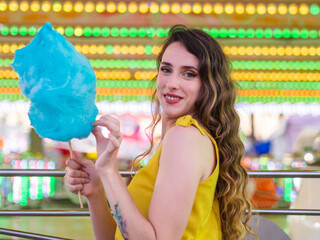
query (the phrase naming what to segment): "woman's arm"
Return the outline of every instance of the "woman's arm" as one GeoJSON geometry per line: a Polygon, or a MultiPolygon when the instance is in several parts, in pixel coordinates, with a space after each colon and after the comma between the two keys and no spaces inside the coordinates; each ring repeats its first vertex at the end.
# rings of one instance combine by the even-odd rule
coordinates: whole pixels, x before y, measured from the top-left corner
{"type": "Polygon", "coordinates": [[[75,155],[74,159],[69,159],[66,164],[67,165],[65,179],[65,183],[70,191],[76,194],[80,191],[81,195],[84,195],[87,199],[92,223],[94,232],[96,239],[114,239],[116,224],[110,212],[107,202],[103,186],[97,172],[96,172],[94,164],[92,161],[79,158],[75,155]]]}
{"type": "Polygon", "coordinates": [[[176,126],[169,131],[164,139],[158,174],[151,203],[149,210],[149,215],[146,219],[139,210],[130,195],[115,165],[115,153],[120,145],[121,140],[116,137],[119,132],[114,127],[114,123],[110,123],[111,119],[103,119],[95,122],[94,126],[105,126],[110,130],[109,139],[111,145],[98,159],[96,163],[96,168],[102,182],[112,211],[115,219],[124,238],[132,240],[137,239],[180,239],[186,227],[193,204],[198,185],[208,168],[210,172],[213,165],[213,154],[212,145],[208,137],[202,136],[198,130],[192,127],[187,128],[176,126]]]}

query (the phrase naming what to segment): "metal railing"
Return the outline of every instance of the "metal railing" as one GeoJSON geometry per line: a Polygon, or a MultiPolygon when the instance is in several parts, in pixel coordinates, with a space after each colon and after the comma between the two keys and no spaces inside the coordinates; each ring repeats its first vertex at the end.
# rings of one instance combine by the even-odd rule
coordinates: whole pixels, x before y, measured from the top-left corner
{"type": "MultiPolygon", "coordinates": [[[[52,217],[61,216],[90,216],[90,212],[86,210],[36,210],[38,211],[30,210],[0,210],[0,216],[54,216],[52,217]]],[[[248,171],[249,178],[320,178],[320,171],[316,171],[284,170],[279,170],[275,171],[248,171]]],[[[46,176],[63,177],[67,171],[64,170],[53,170],[31,169],[26,170],[22,169],[0,169],[0,176],[8,177],[17,176],[46,176]]],[[[320,216],[320,209],[253,209],[252,212],[253,214],[276,215],[303,215],[320,216]]],[[[57,237],[32,233],[0,228],[0,234],[21,237],[31,239],[55,239],[53,240],[66,239],[57,237]]],[[[135,175],[135,172],[127,171],[119,171],[122,177],[130,177],[135,175]]]]}

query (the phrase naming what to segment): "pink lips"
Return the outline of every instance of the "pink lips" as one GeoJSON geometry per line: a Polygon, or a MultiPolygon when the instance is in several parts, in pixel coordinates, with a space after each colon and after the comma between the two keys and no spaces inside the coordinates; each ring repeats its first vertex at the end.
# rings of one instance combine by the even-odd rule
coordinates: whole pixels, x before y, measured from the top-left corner
{"type": "Polygon", "coordinates": [[[183,98],[179,96],[174,94],[166,93],[165,95],[164,93],[164,98],[166,102],[166,103],[171,104],[175,104],[181,101],[182,99],[183,98]],[[176,99],[170,99],[166,97],[171,97],[176,99]]]}

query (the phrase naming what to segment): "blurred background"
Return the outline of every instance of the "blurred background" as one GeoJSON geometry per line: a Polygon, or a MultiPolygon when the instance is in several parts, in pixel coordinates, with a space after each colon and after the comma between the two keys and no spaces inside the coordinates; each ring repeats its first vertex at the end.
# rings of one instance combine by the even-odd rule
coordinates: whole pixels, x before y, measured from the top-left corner
{"type": "MultiPolygon", "coordinates": [[[[28,100],[20,93],[17,75],[10,66],[13,61],[15,50],[27,45],[47,21],[73,44],[77,50],[88,58],[97,75],[97,92],[96,103],[101,114],[108,113],[113,114],[121,120],[124,138],[119,154],[118,164],[120,169],[130,169],[132,159],[148,147],[149,142],[144,130],[150,122],[150,97],[153,89],[148,89],[149,82],[157,73],[155,58],[171,26],[181,24],[202,29],[220,42],[233,67],[232,77],[239,85],[237,91],[236,108],[241,118],[240,134],[246,150],[242,163],[249,170],[319,170],[320,158],[320,1],[313,0],[231,1],[179,1],[76,1],[0,0],[0,169],[64,169],[66,160],[69,156],[68,144],[40,138],[31,127],[27,114],[29,106],[28,100]]],[[[0,208],[4,210],[23,209],[80,209],[77,197],[65,190],[62,178],[48,177],[0,177],[0,208]]],[[[275,208],[320,209],[319,179],[282,178],[266,179],[251,178],[248,189],[254,208],[275,208]]],[[[77,239],[93,239],[90,219],[86,217],[0,217],[0,227],[77,239]]],[[[266,216],[274,221],[293,239],[318,239],[320,232],[320,216],[292,216],[266,216]]],[[[90,135],[87,139],[71,140],[75,151],[89,159],[96,159],[94,138],[90,135]]],[[[0,239],[8,239],[8,236],[0,235],[0,239]]],[[[161,134],[157,129],[156,138],[161,134]]]]}

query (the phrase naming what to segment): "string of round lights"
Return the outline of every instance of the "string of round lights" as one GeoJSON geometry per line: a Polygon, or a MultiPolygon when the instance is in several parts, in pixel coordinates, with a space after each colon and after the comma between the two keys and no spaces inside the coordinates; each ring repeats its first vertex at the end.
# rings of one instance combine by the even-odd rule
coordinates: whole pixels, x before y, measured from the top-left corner
{"type": "MultiPolygon", "coordinates": [[[[248,60],[234,60],[231,61],[233,70],[297,70],[320,70],[320,61],[274,61],[268,60],[270,61],[248,60]]],[[[90,62],[93,68],[100,68],[107,69],[105,68],[118,69],[151,69],[156,70],[156,61],[147,59],[142,60],[130,59],[90,59],[90,62]]],[[[13,60],[12,58],[0,58],[0,67],[9,67],[13,60]]]]}
{"type": "MultiPolygon", "coordinates": [[[[289,82],[280,81],[272,82],[250,81],[238,81],[239,89],[270,89],[279,90],[283,89],[292,90],[320,90],[320,82],[289,82]]],[[[150,88],[154,88],[154,86],[150,85],[150,80],[115,80],[110,79],[106,80],[100,80],[96,83],[97,88],[150,88]]],[[[18,87],[18,81],[14,79],[2,79],[0,82],[0,87],[18,87]]]]}
{"type": "MultiPolygon", "coordinates": [[[[305,39],[315,39],[320,38],[320,31],[317,29],[295,28],[291,29],[287,28],[282,29],[280,28],[238,28],[201,28],[213,37],[218,38],[274,38],[278,39],[280,38],[291,39],[289,38],[298,39],[300,38],[305,39]]],[[[71,27],[73,26],[57,26],[56,29],[59,33],[68,37],[74,36],[75,37],[142,37],[140,38],[148,37],[152,38],[157,37],[161,38],[167,36],[169,29],[160,27],[156,28],[152,27],[142,27],[138,28],[134,27],[100,27],[96,26],[92,27],[88,26],[83,27],[79,26],[71,27]]],[[[33,36],[42,28],[38,26],[19,26],[13,25],[11,26],[3,25],[0,30],[0,34],[4,36],[10,35],[13,36],[33,36]]]]}
{"type": "Polygon", "coordinates": [[[21,1],[11,0],[10,1],[0,0],[0,11],[7,11],[14,12],[18,11],[25,12],[31,11],[32,12],[64,12],[68,13],[73,12],[80,13],[84,12],[89,13],[102,13],[106,12],[111,14],[116,13],[121,14],[128,13],[133,14],[137,13],[146,14],[150,13],[155,14],[212,14],[217,15],[224,14],[229,15],[233,14],[242,15],[246,14],[251,15],[255,14],[258,15],[276,15],[274,14],[284,15],[288,14],[293,15],[305,15],[309,14],[314,15],[318,15],[320,11],[317,3],[308,4],[304,3],[250,3],[252,2],[245,3],[241,2],[233,3],[218,2],[214,3],[206,2],[202,3],[198,2],[190,3],[192,2],[162,2],[160,3],[156,1],[142,2],[109,1],[105,2],[101,1],[88,1],[84,2],[80,1],[48,1],[46,0],[42,2],[37,0],[30,2],[25,0],[21,1]]]}
{"type": "MultiPolygon", "coordinates": [[[[254,46],[225,46],[223,49],[227,55],[236,56],[301,56],[316,57],[320,56],[320,46],[254,46]]],[[[110,55],[157,55],[160,51],[162,47],[155,45],[156,46],[148,45],[126,45],[128,44],[121,45],[117,44],[113,45],[107,45],[85,44],[81,45],[79,44],[75,44],[75,48],[81,53],[87,55],[87,54],[94,55],[96,54],[101,55],[105,54],[110,55]]],[[[8,44],[0,44],[0,53],[14,53],[16,49],[18,49],[24,46],[24,44],[8,44]]]]}
{"type": "MultiPolygon", "coordinates": [[[[270,72],[252,71],[233,71],[231,75],[234,80],[239,81],[257,81],[270,82],[281,81],[288,82],[295,81],[304,82],[308,81],[313,82],[320,84],[320,72],[284,72],[274,71],[270,72]]],[[[132,74],[131,72],[127,71],[120,71],[113,70],[109,71],[95,71],[98,80],[123,80],[127,81],[133,78],[133,80],[152,80],[156,76],[157,72],[155,71],[137,71],[132,74]]],[[[14,79],[14,80],[18,79],[18,75],[14,71],[9,69],[5,70],[0,69],[0,79],[14,79]]]]}

